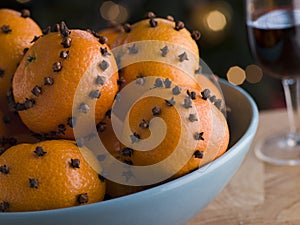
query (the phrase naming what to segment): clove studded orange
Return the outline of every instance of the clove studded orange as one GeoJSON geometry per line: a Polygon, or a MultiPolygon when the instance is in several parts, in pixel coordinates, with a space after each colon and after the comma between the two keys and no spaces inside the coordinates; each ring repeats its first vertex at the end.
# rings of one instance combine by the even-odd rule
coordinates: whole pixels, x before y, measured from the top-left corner
{"type": "Polygon", "coordinates": [[[0,60],[0,102],[0,109],[8,113],[8,107],[6,99],[6,94],[11,86],[11,80],[13,75],[16,70],[18,64],[22,58],[24,54],[32,44],[32,40],[36,37],[41,35],[42,31],[38,25],[34,20],[30,18],[30,11],[26,10],[23,10],[20,12],[10,9],[5,9],[0,9],[0,60]]]}
{"type": "Polygon", "coordinates": [[[160,18],[155,18],[153,13],[149,13],[149,18],[137,22],[131,25],[127,24],[124,28],[125,32],[121,33],[112,46],[119,48],[123,46],[128,49],[128,54],[123,55],[119,58],[120,62],[121,70],[120,76],[124,77],[127,84],[133,81],[139,76],[156,76],[169,78],[181,86],[186,86],[195,88],[199,86],[193,77],[194,73],[199,67],[199,52],[198,47],[194,39],[199,39],[199,32],[194,31],[192,34],[184,27],[184,23],[180,21],[174,21],[173,18],[168,17],[168,19],[160,18]],[[155,59],[139,62],[128,63],[129,57],[135,55],[140,58],[155,59]],[[151,51],[155,46],[156,50],[151,51]]]}
{"type": "Polygon", "coordinates": [[[95,172],[85,160],[81,152],[74,141],[60,140],[52,140],[36,143],[38,144],[20,144],[10,148],[3,153],[0,158],[0,211],[8,212],[27,211],[42,210],[68,207],[102,201],[105,193],[105,180],[95,172]]]}
{"type": "Polygon", "coordinates": [[[116,93],[118,89],[117,81],[118,77],[117,66],[114,58],[110,51],[108,46],[92,34],[86,31],[80,30],[69,30],[63,22],[48,31],[55,31],[42,35],[26,53],[15,73],[13,81],[13,95],[15,102],[15,109],[19,114],[22,120],[27,127],[34,132],[45,136],[54,138],[61,137],[70,139],[74,138],[73,128],[76,126],[80,127],[78,135],[83,136],[89,135],[90,129],[85,122],[95,115],[96,124],[104,118],[106,111],[110,109],[116,93]],[[75,93],[78,93],[80,102],[74,102],[75,93]],[[72,113],[73,108],[79,114],[75,118],[72,113]],[[79,85],[81,90],[76,90],[79,85]]]}

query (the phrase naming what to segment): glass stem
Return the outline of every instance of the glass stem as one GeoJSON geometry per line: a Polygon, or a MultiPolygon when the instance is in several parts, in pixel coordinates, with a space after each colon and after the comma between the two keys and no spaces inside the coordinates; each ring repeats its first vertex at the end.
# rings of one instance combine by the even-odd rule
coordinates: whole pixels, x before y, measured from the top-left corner
{"type": "Polygon", "coordinates": [[[284,79],[283,78],[282,83],[284,90],[286,103],[288,116],[290,132],[290,138],[294,139],[294,141],[299,142],[300,124],[300,82],[299,78],[294,78],[296,79],[284,79]]]}

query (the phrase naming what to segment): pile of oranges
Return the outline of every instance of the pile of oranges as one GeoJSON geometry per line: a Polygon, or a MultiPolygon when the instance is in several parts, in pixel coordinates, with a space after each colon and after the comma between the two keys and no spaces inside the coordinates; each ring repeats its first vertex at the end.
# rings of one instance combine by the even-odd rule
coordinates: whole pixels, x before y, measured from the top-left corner
{"type": "Polygon", "coordinates": [[[131,25],[127,24],[95,32],[90,30],[69,29],[64,22],[42,29],[31,19],[29,10],[18,12],[8,9],[0,9],[0,117],[0,212],[45,210],[87,204],[128,194],[180,177],[219,157],[226,151],[229,140],[229,132],[226,119],[223,113],[224,104],[221,93],[211,81],[201,73],[199,66],[199,50],[195,40],[201,38],[198,31],[189,32],[181,21],[175,21],[173,17],[157,18],[154,13],[148,13],[146,18],[131,25]],[[139,171],[135,171],[135,167],[150,167],[154,178],[145,177],[139,171]],[[118,162],[125,171],[119,171],[115,177],[110,169],[117,171],[118,162]],[[100,141],[101,145],[94,144],[100,141]]]}

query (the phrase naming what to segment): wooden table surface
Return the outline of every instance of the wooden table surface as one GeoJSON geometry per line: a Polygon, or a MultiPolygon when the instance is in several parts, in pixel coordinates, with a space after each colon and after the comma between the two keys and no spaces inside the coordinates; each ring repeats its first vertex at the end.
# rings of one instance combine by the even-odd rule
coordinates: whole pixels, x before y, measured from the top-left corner
{"type": "Polygon", "coordinates": [[[300,225],[300,166],[275,166],[261,161],[256,158],[253,151],[255,143],[259,140],[272,132],[281,131],[288,127],[287,116],[284,110],[275,110],[271,111],[264,111],[260,112],[260,121],[257,133],[253,143],[243,163],[228,185],[215,199],[209,206],[186,225],[280,225],[284,224],[289,225],[300,225]]]}

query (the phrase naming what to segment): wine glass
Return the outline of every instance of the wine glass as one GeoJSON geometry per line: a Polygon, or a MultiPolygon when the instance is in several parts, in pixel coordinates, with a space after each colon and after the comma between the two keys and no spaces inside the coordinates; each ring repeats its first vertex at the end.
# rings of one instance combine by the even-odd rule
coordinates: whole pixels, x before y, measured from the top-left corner
{"type": "Polygon", "coordinates": [[[274,134],[259,142],[255,149],[256,156],[262,160],[273,164],[282,165],[300,165],[300,0],[246,0],[247,26],[249,45],[254,58],[264,71],[267,74],[275,78],[281,79],[285,96],[288,117],[289,129],[290,130],[274,134]]]}

